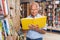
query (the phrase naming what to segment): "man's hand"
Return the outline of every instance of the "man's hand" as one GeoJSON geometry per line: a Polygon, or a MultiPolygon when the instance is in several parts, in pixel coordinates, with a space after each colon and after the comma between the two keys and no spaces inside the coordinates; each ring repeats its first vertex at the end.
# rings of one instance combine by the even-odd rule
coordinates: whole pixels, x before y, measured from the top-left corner
{"type": "Polygon", "coordinates": [[[29,28],[32,30],[34,30],[42,34],[45,34],[45,30],[41,29],[40,29],[38,25],[34,25],[33,24],[29,25],[29,28]]]}
{"type": "Polygon", "coordinates": [[[29,29],[34,30],[35,30],[35,25],[31,24],[29,25],[29,29]]]}
{"type": "Polygon", "coordinates": [[[38,25],[36,25],[30,24],[29,27],[29,29],[34,30],[35,30],[39,29],[38,25]]]}

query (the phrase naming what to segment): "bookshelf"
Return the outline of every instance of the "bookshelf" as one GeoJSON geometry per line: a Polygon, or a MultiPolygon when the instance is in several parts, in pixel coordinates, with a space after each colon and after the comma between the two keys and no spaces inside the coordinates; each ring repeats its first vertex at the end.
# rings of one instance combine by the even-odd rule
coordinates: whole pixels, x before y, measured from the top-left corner
{"type": "Polygon", "coordinates": [[[17,32],[20,30],[20,0],[0,0],[0,40],[5,40],[3,39],[8,40],[17,40],[15,39],[19,40],[18,36],[19,38],[19,36],[17,32]]]}
{"type": "Polygon", "coordinates": [[[53,24],[53,4],[49,1],[46,2],[46,7],[45,12],[46,10],[47,21],[48,27],[51,26],[52,28],[53,24]]]}
{"type": "MultiPolygon", "coordinates": [[[[55,31],[57,31],[55,30],[60,31],[59,29],[60,29],[59,25],[60,26],[59,22],[60,23],[59,21],[60,19],[59,13],[60,15],[59,11],[59,7],[60,9],[59,4],[60,3],[55,3],[57,1],[53,0],[55,1],[50,1],[53,2],[53,6],[52,11],[53,11],[52,14],[52,21],[53,19],[52,24],[54,24],[50,27],[47,28],[55,31]]],[[[51,23],[50,22],[50,24],[51,24],[51,23]]]]}
{"type": "Polygon", "coordinates": [[[21,3],[22,7],[21,6],[22,10],[21,12],[22,18],[23,18],[27,17],[30,13],[30,11],[29,6],[30,6],[29,2],[23,2],[21,3]]]}
{"type": "Polygon", "coordinates": [[[60,25],[60,7],[57,7],[55,10],[55,23],[57,27],[59,27],[60,25]],[[57,23],[58,24],[56,24],[56,23],[57,23]]]}

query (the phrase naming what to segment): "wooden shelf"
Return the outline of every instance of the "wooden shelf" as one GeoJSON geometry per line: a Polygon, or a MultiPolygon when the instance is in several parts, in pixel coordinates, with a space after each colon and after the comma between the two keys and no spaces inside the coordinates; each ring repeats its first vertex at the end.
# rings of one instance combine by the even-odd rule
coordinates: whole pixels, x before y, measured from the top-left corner
{"type": "Polygon", "coordinates": [[[52,30],[56,30],[60,31],[60,27],[56,28],[57,27],[48,27],[46,28],[52,30]]]}

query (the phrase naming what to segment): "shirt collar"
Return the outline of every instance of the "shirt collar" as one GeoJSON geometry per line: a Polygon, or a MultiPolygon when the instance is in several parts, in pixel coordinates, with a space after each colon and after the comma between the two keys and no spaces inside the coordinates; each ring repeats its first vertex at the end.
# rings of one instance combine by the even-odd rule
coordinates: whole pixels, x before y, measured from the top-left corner
{"type": "MultiPolygon", "coordinates": [[[[39,16],[37,15],[41,15],[39,14],[37,14],[34,18],[39,16]]],[[[33,16],[31,15],[29,16],[33,18],[33,16]]]]}

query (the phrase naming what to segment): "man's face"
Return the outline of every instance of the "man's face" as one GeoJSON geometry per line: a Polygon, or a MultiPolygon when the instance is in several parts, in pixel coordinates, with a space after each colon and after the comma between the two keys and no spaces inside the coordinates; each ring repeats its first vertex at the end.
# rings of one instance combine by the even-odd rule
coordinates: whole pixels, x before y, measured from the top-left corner
{"type": "Polygon", "coordinates": [[[36,5],[32,5],[31,10],[31,15],[34,16],[38,13],[38,9],[36,5]]]}

